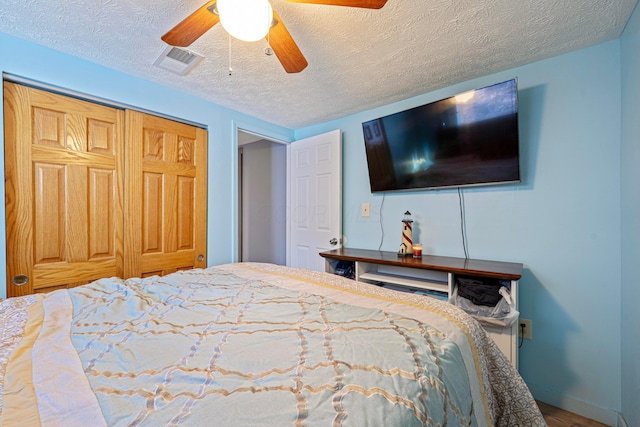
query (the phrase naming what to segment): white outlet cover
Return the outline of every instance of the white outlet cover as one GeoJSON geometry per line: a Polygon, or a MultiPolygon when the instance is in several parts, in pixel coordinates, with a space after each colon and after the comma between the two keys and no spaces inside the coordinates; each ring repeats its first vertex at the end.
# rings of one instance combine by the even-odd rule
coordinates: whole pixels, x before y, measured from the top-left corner
{"type": "Polygon", "coordinates": [[[364,217],[369,217],[370,215],[370,204],[368,203],[362,203],[361,208],[361,216],[364,217]]]}

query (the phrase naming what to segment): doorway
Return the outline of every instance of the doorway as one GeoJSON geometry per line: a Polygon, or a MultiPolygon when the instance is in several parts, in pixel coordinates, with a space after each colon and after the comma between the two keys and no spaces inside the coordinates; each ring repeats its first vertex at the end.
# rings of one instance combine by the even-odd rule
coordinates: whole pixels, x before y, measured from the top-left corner
{"type": "Polygon", "coordinates": [[[239,260],[243,262],[266,262],[286,266],[286,232],[287,220],[286,197],[287,145],[282,142],[273,140],[238,129],[238,159],[239,249],[239,260]]]}

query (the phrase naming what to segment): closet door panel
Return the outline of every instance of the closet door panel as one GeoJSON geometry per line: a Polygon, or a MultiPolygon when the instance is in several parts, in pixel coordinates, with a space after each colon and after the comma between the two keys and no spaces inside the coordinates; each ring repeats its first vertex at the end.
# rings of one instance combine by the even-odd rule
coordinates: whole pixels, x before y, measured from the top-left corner
{"type": "Polygon", "coordinates": [[[194,221],[195,219],[194,207],[195,195],[195,182],[194,178],[188,177],[179,177],[177,188],[177,212],[178,214],[177,223],[179,227],[177,231],[177,249],[182,250],[193,249],[194,239],[193,235],[195,227],[194,221]]]}
{"type": "Polygon", "coordinates": [[[114,210],[109,208],[116,205],[115,182],[115,174],[113,170],[108,170],[96,168],[89,168],[89,219],[88,223],[89,231],[89,260],[108,257],[116,258],[115,247],[115,241],[110,237],[115,235],[116,222],[120,220],[115,218],[115,214],[114,210]]]}
{"type": "Polygon", "coordinates": [[[114,136],[118,130],[115,128],[115,124],[99,120],[90,119],[88,122],[88,146],[87,151],[96,154],[115,155],[114,136]]]}
{"type": "Polygon", "coordinates": [[[65,113],[37,107],[33,109],[33,145],[41,145],[54,147],[65,148],[64,135],[65,113]]]}
{"type": "Polygon", "coordinates": [[[86,283],[97,278],[122,275],[123,233],[123,135],[124,113],[120,110],[6,82],[4,86],[6,227],[7,233],[7,290],[10,297],[86,283]]]}
{"type": "Polygon", "coordinates": [[[68,250],[66,261],[69,263],[84,262],[89,259],[88,246],[89,248],[88,221],[89,216],[88,212],[89,206],[87,198],[87,189],[88,185],[87,178],[88,167],[79,165],[66,165],[67,172],[66,193],[67,214],[65,219],[67,231],[67,237],[66,242],[68,250]]]}
{"type": "Polygon", "coordinates": [[[163,232],[164,238],[164,245],[163,249],[166,254],[171,254],[177,252],[177,226],[178,216],[177,195],[177,188],[176,184],[177,176],[171,173],[166,172],[164,175],[165,182],[163,206],[164,212],[163,232]]]}
{"type": "Polygon", "coordinates": [[[126,115],[127,141],[129,149],[126,158],[127,230],[142,230],[137,234],[127,232],[125,246],[125,277],[156,275],[163,275],[177,270],[206,266],[206,210],[207,132],[199,128],[138,112],[127,110],[126,115]]]}
{"type": "Polygon", "coordinates": [[[67,232],[65,224],[66,220],[66,197],[65,166],[36,163],[34,167],[34,218],[33,231],[35,244],[34,249],[34,265],[39,265],[44,263],[61,262],[66,259],[66,250],[67,232]]]}
{"type": "Polygon", "coordinates": [[[142,250],[142,254],[159,253],[162,251],[163,235],[163,178],[161,174],[155,173],[143,173],[143,202],[142,213],[143,217],[142,226],[143,245],[142,250]]]}

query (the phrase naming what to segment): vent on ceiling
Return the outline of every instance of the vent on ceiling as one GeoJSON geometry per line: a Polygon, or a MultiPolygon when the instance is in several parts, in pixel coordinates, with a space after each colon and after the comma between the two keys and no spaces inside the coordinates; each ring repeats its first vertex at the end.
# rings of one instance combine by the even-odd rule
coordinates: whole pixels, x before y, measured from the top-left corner
{"type": "Polygon", "coordinates": [[[179,75],[184,76],[194,68],[203,58],[203,56],[180,48],[169,46],[164,51],[154,63],[154,65],[172,72],[179,75]]]}

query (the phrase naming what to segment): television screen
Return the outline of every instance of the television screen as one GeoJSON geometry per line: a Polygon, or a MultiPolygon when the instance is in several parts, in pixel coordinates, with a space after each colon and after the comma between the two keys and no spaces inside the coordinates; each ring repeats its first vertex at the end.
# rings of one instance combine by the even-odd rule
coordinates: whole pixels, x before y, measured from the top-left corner
{"type": "Polygon", "coordinates": [[[520,181],[519,154],[517,80],[513,79],[501,83],[463,93],[452,97],[363,123],[365,146],[372,192],[378,192],[506,183],[520,181]]]}

